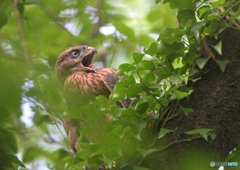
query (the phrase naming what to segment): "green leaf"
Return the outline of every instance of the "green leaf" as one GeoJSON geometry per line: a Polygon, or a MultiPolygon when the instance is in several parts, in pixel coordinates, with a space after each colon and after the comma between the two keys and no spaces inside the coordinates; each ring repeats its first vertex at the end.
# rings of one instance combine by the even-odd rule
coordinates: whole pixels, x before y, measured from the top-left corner
{"type": "Polygon", "coordinates": [[[213,4],[210,5],[215,8],[218,8],[225,3],[225,0],[210,0],[208,1],[213,4]]]}
{"type": "Polygon", "coordinates": [[[126,63],[122,64],[121,64],[118,69],[116,75],[116,77],[122,73],[127,72],[131,69],[135,69],[135,67],[133,65],[126,63]]]}
{"type": "Polygon", "coordinates": [[[36,126],[37,125],[38,126],[44,123],[54,124],[50,115],[43,115],[35,114],[33,118],[33,120],[36,126]]]}
{"type": "Polygon", "coordinates": [[[155,0],[155,3],[157,4],[162,0],[155,0]]]}
{"type": "Polygon", "coordinates": [[[147,124],[146,121],[142,120],[138,120],[133,123],[133,127],[139,132],[141,132],[145,127],[146,129],[147,124]]]}
{"type": "Polygon", "coordinates": [[[210,134],[210,135],[213,141],[216,137],[216,134],[210,134]]]}
{"type": "Polygon", "coordinates": [[[203,137],[207,142],[207,137],[209,132],[214,130],[211,129],[196,129],[192,130],[184,133],[191,135],[192,134],[200,134],[202,137],[203,135],[203,137]]]}
{"type": "Polygon", "coordinates": [[[6,157],[6,161],[7,160],[10,162],[17,163],[15,164],[22,166],[20,167],[25,167],[25,166],[18,158],[18,157],[12,154],[8,154],[6,157]]]}
{"type": "Polygon", "coordinates": [[[132,169],[135,170],[150,170],[152,169],[142,167],[138,167],[136,166],[132,169]]]}
{"type": "Polygon", "coordinates": [[[147,100],[150,108],[151,107],[155,107],[156,103],[157,105],[157,100],[156,99],[153,95],[149,95],[147,98],[147,100]]]}
{"type": "Polygon", "coordinates": [[[222,55],[222,40],[221,40],[218,42],[219,43],[214,46],[212,46],[217,52],[219,55],[222,55]]]}
{"type": "Polygon", "coordinates": [[[209,6],[203,6],[199,8],[197,12],[198,13],[198,17],[201,19],[203,19],[206,13],[211,10],[209,6]]]}
{"type": "Polygon", "coordinates": [[[185,65],[182,63],[182,57],[178,57],[174,59],[172,63],[172,65],[174,68],[175,69],[181,68],[185,65]]]}
{"type": "Polygon", "coordinates": [[[181,107],[185,115],[188,116],[189,113],[194,112],[194,110],[190,108],[183,108],[181,107]]]}
{"type": "Polygon", "coordinates": [[[178,0],[164,0],[164,3],[169,2],[171,8],[178,8],[179,11],[183,9],[190,9],[195,10],[196,6],[195,7],[195,3],[193,3],[193,0],[180,0],[182,1],[178,0]]]}
{"type": "Polygon", "coordinates": [[[182,36],[186,33],[186,29],[174,28],[172,28],[164,27],[161,31],[159,35],[158,41],[163,41],[170,44],[172,43],[181,42],[181,40],[182,36]]]}
{"type": "Polygon", "coordinates": [[[226,59],[222,61],[217,59],[216,58],[216,62],[220,68],[222,72],[224,72],[226,68],[226,65],[231,61],[227,59],[226,59]]]}
{"type": "Polygon", "coordinates": [[[128,86],[127,97],[136,97],[136,95],[137,95],[142,91],[141,87],[137,84],[133,84],[135,85],[131,85],[129,88],[128,86]]]}
{"type": "Polygon", "coordinates": [[[123,23],[119,21],[117,22],[114,21],[113,24],[119,32],[123,33],[125,35],[129,37],[127,38],[130,38],[132,40],[136,39],[135,38],[134,30],[130,27],[123,23]]]}
{"type": "Polygon", "coordinates": [[[195,20],[195,14],[193,10],[183,10],[179,11],[177,16],[178,20],[178,22],[181,24],[179,25],[184,25],[190,20],[195,20]]]}
{"type": "Polygon", "coordinates": [[[94,102],[95,105],[98,106],[105,107],[105,109],[108,105],[108,102],[106,97],[102,95],[98,96],[97,96],[94,102]]]}
{"type": "Polygon", "coordinates": [[[218,14],[209,14],[207,17],[208,22],[209,21],[213,21],[214,20],[219,21],[221,18],[222,17],[218,14]]]}
{"type": "Polygon", "coordinates": [[[28,163],[40,157],[45,154],[47,153],[40,148],[36,146],[35,147],[33,146],[31,147],[30,147],[24,150],[23,154],[22,159],[24,163],[28,163]]]}
{"type": "Polygon", "coordinates": [[[144,48],[144,52],[147,54],[151,55],[152,56],[156,54],[157,52],[157,50],[158,44],[154,42],[154,43],[151,44],[150,48],[146,50],[144,48]]]}
{"type": "Polygon", "coordinates": [[[138,150],[142,155],[144,158],[148,155],[150,154],[158,151],[159,150],[154,148],[147,150],[140,148],[138,150]]]}
{"type": "Polygon", "coordinates": [[[165,136],[165,134],[170,133],[175,131],[173,130],[172,130],[165,128],[161,128],[159,133],[158,138],[159,139],[165,136]]]}
{"type": "Polygon", "coordinates": [[[154,73],[151,71],[147,71],[147,72],[143,74],[142,79],[145,85],[147,85],[153,82],[155,79],[154,73]]]}
{"type": "Polygon", "coordinates": [[[191,94],[192,92],[192,90],[191,90],[188,92],[184,92],[176,90],[173,91],[176,96],[178,99],[182,99],[187,96],[191,94]]]}
{"type": "Polygon", "coordinates": [[[189,71],[189,77],[191,77],[191,76],[196,74],[197,72],[198,74],[198,70],[195,68],[191,68],[189,71]]]}
{"type": "MultiPolygon", "coordinates": [[[[192,26],[191,30],[195,35],[199,33],[201,30],[206,24],[206,22],[204,21],[200,21],[202,22],[197,22],[192,26]]],[[[199,39],[198,37],[197,39],[199,39]]]]}
{"type": "Polygon", "coordinates": [[[207,62],[210,58],[210,57],[206,58],[200,58],[196,60],[196,63],[200,69],[204,69],[203,68],[207,62]]]}
{"type": "Polygon", "coordinates": [[[136,63],[140,63],[142,60],[144,56],[144,54],[133,53],[133,58],[136,63]]]}
{"type": "Polygon", "coordinates": [[[113,102],[114,103],[119,100],[124,99],[125,99],[127,92],[127,88],[122,88],[116,91],[113,91],[115,92],[111,94],[111,104],[113,102]]]}
{"type": "Polygon", "coordinates": [[[10,153],[14,152],[12,153],[17,153],[17,142],[16,137],[14,132],[8,130],[1,127],[0,128],[0,142],[1,140],[0,150],[5,152],[6,153],[10,152],[10,153]]]}
{"type": "Polygon", "coordinates": [[[137,104],[135,108],[136,112],[139,113],[145,113],[148,107],[148,102],[144,100],[140,100],[137,104]]]}
{"type": "MultiPolygon", "coordinates": [[[[159,46],[158,52],[158,56],[156,57],[159,57],[163,55],[167,55],[175,53],[182,51],[184,51],[184,47],[185,48],[183,44],[184,43],[178,42],[180,43],[175,42],[171,44],[165,43],[166,42],[161,42],[159,46]]],[[[176,57],[178,57],[177,55],[176,57]]]]}
{"type": "Polygon", "coordinates": [[[170,82],[176,85],[178,85],[179,79],[178,75],[174,74],[175,75],[171,75],[170,78],[170,82]]]}
{"type": "Polygon", "coordinates": [[[71,106],[69,106],[63,114],[63,118],[75,118],[80,119],[84,117],[82,116],[84,115],[80,114],[80,110],[78,108],[71,106]]]}
{"type": "Polygon", "coordinates": [[[144,60],[140,63],[139,64],[139,70],[155,70],[155,67],[153,62],[154,61],[144,60]]]}

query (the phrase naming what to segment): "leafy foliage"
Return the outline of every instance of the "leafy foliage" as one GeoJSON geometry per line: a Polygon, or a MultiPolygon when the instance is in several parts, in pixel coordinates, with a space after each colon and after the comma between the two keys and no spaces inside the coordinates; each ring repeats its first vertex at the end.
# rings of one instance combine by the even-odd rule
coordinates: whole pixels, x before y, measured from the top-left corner
{"type": "MultiPolygon", "coordinates": [[[[203,38],[207,35],[214,36],[217,42],[211,45],[217,54],[222,55],[222,45],[219,35],[228,27],[239,29],[239,20],[240,10],[238,1],[210,0],[206,1],[194,0],[176,0],[153,1],[119,1],[114,3],[110,0],[89,1],[85,0],[54,0],[50,1],[44,0],[2,0],[0,7],[0,65],[0,93],[0,137],[1,145],[0,168],[26,168],[33,169],[41,166],[41,160],[46,160],[46,166],[52,169],[79,169],[87,165],[90,170],[104,164],[109,168],[124,168],[143,169],[141,162],[149,155],[159,152],[176,143],[193,140],[202,137],[207,140],[208,135],[214,138],[209,129],[196,129],[186,133],[194,136],[181,141],[177,139],[166,146],[155,146],[156,141],[163,140],[165,135],[173,135],[177,129],[171,130],[164,127],[165,123],[176,116],[175,110],[180,107],[186,116],[195,111],[190,108],[184,108],[178,104],[180,100],[188,97],[193,91],[191,85],[199,79],[198,74],[211,57],[207,56],[199,59],[199,48],[202,44],[203,38]],[[118,67],[118,75],[122,73],[126,74],[113,90],[108,102],[103,96],[99,96],[94,102],[80,108],[66,108],[62,95],[62,90],[55,77],[54,67],[57,56],[65,49],[80,44],[87,44],[100,50],[94,61],[98,67],[118,67]],[[80,132],[81,136],[79,143],[82,149],[74,158],[61,124],[62,117],[80,119],[86,122],[80,132]],[[142,96],[133,100],[129,108],[120,108],[115,105],[116,101],[138,95],[142,96]],[[154,133],[154,127],[163,122],[158,133],[154,133]],[[107,113],[113,117],[110,121],[103,120],[107,113]],[[86,137],[91,142],[85,142],[86,137]]],[[[220,68],[224,72],[229,60],[215,59],[220,68]]]]}

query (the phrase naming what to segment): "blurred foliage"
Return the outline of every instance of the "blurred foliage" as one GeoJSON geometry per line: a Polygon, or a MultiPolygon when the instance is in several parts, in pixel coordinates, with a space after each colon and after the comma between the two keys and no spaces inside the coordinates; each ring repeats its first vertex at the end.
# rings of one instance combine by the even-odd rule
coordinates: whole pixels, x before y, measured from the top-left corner
{"type": "MultiPolygon", "coordinates": [[[[33,169],[45,167],[52,169],[79,169],[86,166],[92,169],[104,164],[111,168],[116,166],[120,169],[126,167],[141,169],[141,162],[149,154],[160,151],[166,147],[161,146],[155,147],[154,143],[168,133],[173,133],[177,130],[165,129],[163,124],[159,134],[149,133],[160,120],[168,121],[175,116],[174,111],[177,107],[181,107],[186,116],[194,110],[179,106],[178,101],[190,95],[193,90],[190,85],[197,80],[190,77],[198,73],[204,66],[208,59],[198,57],[198,50],[205,35],[212,35],[217,39],[219,34],[227,27],[239,29],[240,15],[239,1],[212,0],[206,1],[195,0],[175,1],[169,0],[143,1],[83,0],[1,0],[0,7],[0,135],[0,169],[33,169]],[[62,90],[56,79],[54,71],[55,62],[59,54],[67,47],[85,44],[95,47],[99,52],[93,61],[97,67],[119,67],[118,74],[125,73],[126,75],[114,89],[110,97],[109,105],[104,97],[100,96],[93,102],[79,109],[73,108],[67,108],[64,117],[83,119],[86,123],[85,127],[81,129],[81,138],[79,142],[82,149],[74,158],[70,149],[61,121],[65,109],[65,103],[62,97],[62,90]],[[134,100],[128,109],[120,108],[113,104],[118,100],[128,97],[134,97],[139,93],[143,98],[134,100]],[[107,113],[113,115],[113,120],[104,122],[102,115],[107,113]],[[91,138],[90,144],[83,141],[86,134],[91,138]],[[155,113],[154,117],[150,116],[147,112],[155,113]]],[[[208,133],[212,129],[197,129],[186,133],[190,134],[199,134],[206,139],[210,135],[214,139],[214,135],[208,133]]],[[[224,71],[228,62],[217,60],[220,69],[224,71]]],[[[221,44],[217,44],[214,48],[221,55],[221,44]]],[[[171,142],[167,147],[180,141],[171,142]]],[[[196,137],[185,139],[189,141],[196,137]]]]}

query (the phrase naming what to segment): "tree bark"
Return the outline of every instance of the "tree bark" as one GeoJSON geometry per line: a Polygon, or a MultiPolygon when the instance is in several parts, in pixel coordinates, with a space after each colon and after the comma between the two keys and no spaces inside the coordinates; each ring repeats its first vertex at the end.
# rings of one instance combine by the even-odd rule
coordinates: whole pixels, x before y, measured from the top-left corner
{"type": "MultiPolygon", "coordinates": [[[[227,29],[222,36],[222,56],[216,55],[216,59],[222,60],[229,59],[230,61],[227,66],[225,72],[222,72],[213,59],[210,60],[203,69],[204,74],[200,80],[193,85],[194,91],[189,98],[180,102],[180,105],[187,108],[191,108],[195,111],[186,116],[181,109],[175,111],[180,115],[167,122],[165,127],[169,129],[174,129],[178,127],[175,137],[179,140],[190,138],[190,135],[183,134],[184,132],[195,129],[204,128],[212,129],[216,136],[215,140],[208,139],[208,142],[202,138],[194,140],[190,142],[183,142],[175,144],[166,149],[162,152],[160,152],[146,158],[142,165],[149,168],[154,169],[215,169],[209,166],[211,161],[220,162],[224,162],[229,154],[238,144],[240,140],[240,60],[240,30],[227,29]],[[150,165],[148,161],[152,162],[150,165]]],[[[166,140],[161,145],[167,144],[174,141],[174,137],[171,133],[164,137],[166,140]]]]}

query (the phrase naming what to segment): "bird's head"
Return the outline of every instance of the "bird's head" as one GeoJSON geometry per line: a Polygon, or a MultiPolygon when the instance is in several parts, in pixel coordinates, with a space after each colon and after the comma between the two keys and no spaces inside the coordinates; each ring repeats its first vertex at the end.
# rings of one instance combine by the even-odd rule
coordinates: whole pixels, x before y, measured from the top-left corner
{"type": "Polygon", "coordinates": [[[56,62],[55,69],[56,75],[60,82],[65,81],[66,77],[71,74],[75,72],[81,72],[79,71],[86,72],[94,72],[96,71],[92,68],[91,67],[93,66],[92,61],[94,54],[98,52],[97,51],[95,48],[89,47],[85,45],[81,45],[83,46],[77,46],[69,48],[62,53],[58,58],[56,62]]]}

